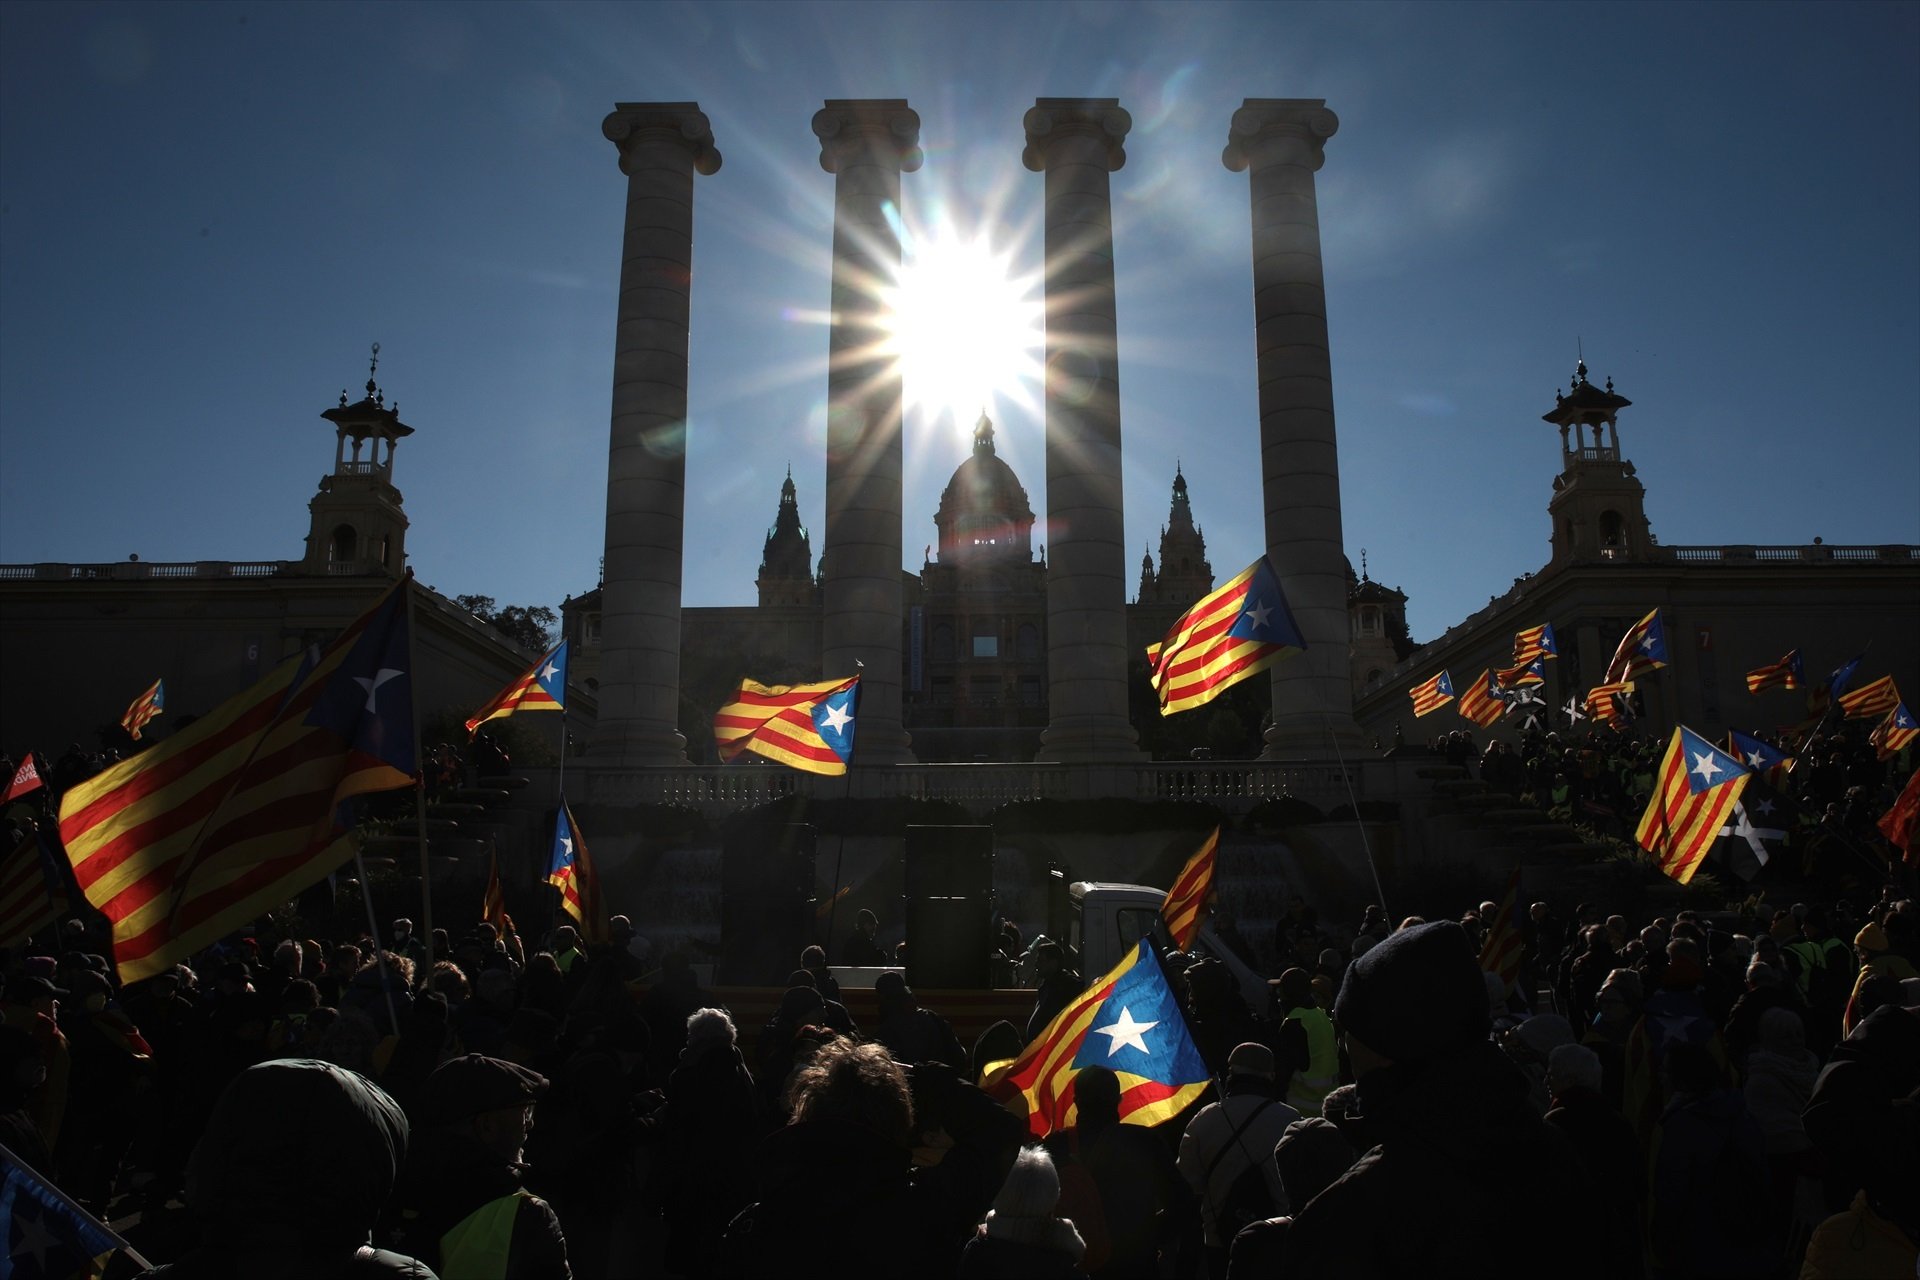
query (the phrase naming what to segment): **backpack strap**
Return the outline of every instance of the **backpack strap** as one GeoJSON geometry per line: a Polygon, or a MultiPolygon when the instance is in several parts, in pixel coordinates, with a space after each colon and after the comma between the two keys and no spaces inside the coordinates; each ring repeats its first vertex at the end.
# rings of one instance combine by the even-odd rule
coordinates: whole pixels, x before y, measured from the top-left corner
{"type": "MultiPolygon", "coordinates": [[[[1236,1145],[1240,1145],[1243,1134],[1259,1116],[1276,1101],[1271,1098],[1263,1098],[1258,1106],[1252,1110],[1242,1122],[1232,1130],[1228,1140],[1210,1162],[1203,1176],[1201,1185],[1204,1188],[1210,1184],[1212,1175],[1227,1153],[1236,1145]]],[[[1249,1156],[1249,1165],[1258,1164],[1249,1156]]],[[[1243,1145],[1241,1154],[1246,1155],[1243,1145]]]]}

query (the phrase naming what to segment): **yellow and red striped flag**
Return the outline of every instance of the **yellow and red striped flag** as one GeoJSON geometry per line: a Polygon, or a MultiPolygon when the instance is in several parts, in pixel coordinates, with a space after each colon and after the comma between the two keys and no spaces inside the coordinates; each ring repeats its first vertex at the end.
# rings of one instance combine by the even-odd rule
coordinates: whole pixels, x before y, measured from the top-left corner
{"type": "Polygon", "coordinates": [[[608,919],[596,871],[585,841],[563,796],[556,819],[555,837],[546,881],[560,890],[562,908],[576,921],[585,940],[595,943],[608,941],[608,919]]]}
{"type": "Polygon", "coordinates": [[[1483,727],[1490,726],[1499,720],[1506,712],[1508,703],[1498,694],[1491,671],[1484,671],[1466,693],[1460,696],[1457,709],[1464,718],[1483,727]]]}
{"type": "Polygon", "coordinates": [[[1890,759],[1908,746],[1920,733],[1915,717],[1902,702],[1896,706],[1869,736],[1869,741],[1875,746],[1877,759],[1882,760],[1890,759]]]}
{"type": "Polygon", "coordinates": [[[18,947],[33,934],[58,922],[68,914],[70,907],[67,887],[39,832],[35,829],[27,832],[0,868],[0,947],[18,947]]]}
{"type": "Polygon", "coordinates": [[[1037,1138],[1074,1125],[1078,1117],[1073,1084],[1082,1066],[1102,1065],[1114,1071],[1120,1083],[1119,1121],[1149,1127],[1178,1115],[1208,1087],[1208,1073],[1149,938],[1142,938],[1124,960],[1066,1006],[1016,1058],[988,1065],[981,1088],[1006,1103],[1018,1098],[1025,1106],[1030,1134],[1037,1138]]]}
{"type": "Polygon", "coordinates": [[[1590,715],[1597,719],[1603,719],[1616,731],[1624,727],[1629,718],[1627,712],[1620,706],[1619,698],[1632,693],[1635,686],[1632,680],[1606,682],[1590,690],[1586,699],[1586,706],[1590,715]]]}
{"type": "Polygon", "coordinates": [[[1916,769],[1908,778],[1894,804],[1877,821],[1876,825],[1892,846],[1903,851],[1904,860],[1908,862],[1920,861],[1920,769],[1916,769]]]}
{"type": "Polygon", "coordinates": [[[1186,950],[1198,935],[1203,914],[1213,893],[1217,849],[1221,832],[1217,825],[1200,847],[1188,860],[1163,901],[1161,914],[1177,949],[1186,950]]]}
{"type": "Polygon", "coordinates": [[[716,713],[712,730],[720,762],[729,764],[748,751],[804,771],[831,776],[845,774],[853,748],[859,681],[857,675],[844,679],[789,686],[766,686],[752,680],[743,680],[733,699],[716,713]]]}
{"type": "Polygon", "coordinates": [[[1414,717],[1422,717],[1452,701],[1455,696],[1449,673],[1443,670],[1435,676],[1409,690],[1414,717]]]}
{"type": "Polygon", "coordinates": [[[1804,679],[1801,655],[1797,649],[1788,653],[1777,662],[1754,669],[1746,674],[1745,682],[1750,694],[1756,694],[1767,688],[1776,687],[1792,690],[1799,688],[1804,679]]]}
{"type": "Polygon", "coordinates": [[[564,712],[567,683],[568,642],[564,640],[492,699],[464,723],[471,737],[476,734],[479,726],[489,720],[522,712],[564,712]]]}
{"type": "Polygon", "coordinates": [[[1718,836],[1752,775],[1738,759],[1717,748],[1689,728],[1677,726],[1661,762],[1654,792],[1635,832],[1639,845],[1653,855],[1660,870],[1682,884],[1688,883],[1718,836]]]}
{"type": "Polygon", "coordinates": [[[1900,705],[1901,698],[1893,679],[1889,674],[1855,690],[1843,694],[1837,699],[1845,719],[1866,718],[1886,715],[1900,705]]]}
{"type": "Polygon", "coordinates": [[[1516,633],[1514,640],[1513,663],[1516,667],[1523,666],[1537,659],[1557,659],[1557,646],[1551,624],[1542,624],[1516,633]]]}
{"type": "Polygon", "coordinates": [[[1294,620],[1271,562],[1264,556],[1182,613],[1161,641],[1146,648],[1151,684],[1158,694],[1162,716],[1203,705],[1228,688],[1264,670],[1283,657],[1306,649],[1306,644],[1294,620]]]}
{"type": "Polygon", "coordinates": [[[121,718],[120,725],[135,742],[141,739],[143,727],[164,711],[164,692],[162,679],[156,679],[153,685],[136,698],[121,718]]]}
{"type": "Polygon", "coordinates": [[[1642,673],[1668,665],[1668,652],[1660,610],[1656,608],[1628,629],[1622,638],[1604,674],[1604,682],[1611,683],[1632,680],[1642,673]]]}
{"type": "Polygon", "coordinates": [[[1479,957],[1479,964],[1483,971],[1494,973],[1506,983],[1509,993],[1518,976],[1524,949],[1524,929],[1520,899],[1521,867],[1515,866],[1493,919],[1487,922],[1489,929],[1479,957]]]}
{"type": "Polygon", "coordinates": [[[481,920],[492,925],[497,933],[503,934],[510,922],[505,906],[504,888],[498,865],[498,851],[491,855],[488,879],[483,894],[481,920]]]}
{"type": "Polygon", "coordinates": [[[341,817],[341,804],[356,795],[417,785],[407,598],[409,575],[323,649],[293,660],[149,750],[117,764],[66,792],[60,806],[60,830],[81,891],[111,920],[116,964],[125,983],[159,973],[298,894],[353,856],[355,841],[341,817]]]}

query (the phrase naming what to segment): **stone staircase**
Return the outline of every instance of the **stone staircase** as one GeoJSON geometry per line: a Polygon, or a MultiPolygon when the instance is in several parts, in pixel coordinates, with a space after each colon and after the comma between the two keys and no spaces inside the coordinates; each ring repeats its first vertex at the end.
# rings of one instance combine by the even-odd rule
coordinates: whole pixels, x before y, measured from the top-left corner
{"type": "Polygon", "coordinates": [[[1587,863],[1609,851],[1606,845],[1588,841],[1572,825],[1553,820],[1537,807],[1522,805],[1511,794],[1493,789],[1464,766],[1437,763],[1415,770],[1415,776],[1430,783],[1425,839],[1431,854],[1449,860],[1565,865],[1587,863]]]}

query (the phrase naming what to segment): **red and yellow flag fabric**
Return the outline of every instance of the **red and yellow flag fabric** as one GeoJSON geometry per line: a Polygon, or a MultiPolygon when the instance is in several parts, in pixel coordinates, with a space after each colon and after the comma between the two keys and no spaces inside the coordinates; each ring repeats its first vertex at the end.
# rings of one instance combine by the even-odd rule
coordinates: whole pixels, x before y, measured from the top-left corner
{"type": "Polygon", "coordinates": [[[1653,855],[1660,870],[1682,884],[1688,883],[1717,838],[1752,775],[1739,760],[1716,747],[1687,727],[1676,727],[1661,763],[1653,794],[1635,833],[1640,846],[1653,855]]]}
{"type": "Polygon", "coordinates": [[[716,713],[712,731],[721,763],[731,763],[748,752],[812,773],[833,776],[845,774],[853,750],[859,686],[859,675],[843,679],[788,686],[766,686],[750,679],[743,680],[733,699],[716,713]]]}
{"type": "Polygon", "coordinates": [[[1151,685],[1157,691],[1162,716],[1203,705],[1228,688],[1264,670],[1287,655],[1304,651],[1306,644],[1284,597],[1278,574],[1265,555],[1188,609],[1173,625],[1161,642],[1146,647],[1151,685]]]}
{"type": "Polygon", "coordinates": [[[341,816],[341,804],[356,795],[417,785],[407,601],[411,578],[396,585],[325,648],[289,661],[247,690],[145,751],[70,789],[61,799],[60,830],[81,891],[112,923],[115,960],[124,983],[159,973],[291,898],[354,856],[354,840],[341,816]]]}
{"type": "Polygon", "coordinates": [[[1845,719],[1871,718],[1887,715],[1901,704],[1901,698],[1893,679],[1889,674],[1838,697],[1838,702],[1845,719]]]}
{"type": "Polygon", "coordinates": [[[609,935],[609,919],[601,893],[597,873],[585,841],[563,796],[556,819],[556,829],[546,882],[560,890],[562,908],[577,922],[583,939],[593,943],[606,942],[609,935]]]}
{"type": "Polygon", "coordinates": [[[1454,689],[1448,672],[1443,670],[1433,677],[1409,690],[1413,713],[1416,718],[1425,716],[1454,699],[1454,689]]]}
{"type": "Polygon", "coordinates": [[[1495,974],[1506,983],[1509,993],[1518,976],[1524,949],[1523,908],[1520,901],[1521,869],[1515,866],[1493,919],[1487,922],[1489,929],[1479,957],[1479,964],[1484,971],[1495,974]]]}
{"type": "Polygon", "coordinates": [[[164,711],[164,691],[162,678],[157,680],[131,703],[120,722],[122,727],[134,741],[142,739],[142,729],[164,711]]]}
{"type": "Polygon", "coordinates": [[[1459,700],[1457,708],[1461,716],[1483,727],[1492,726],[1506,713],[1508,703],[1498,695],[1492,672],[1483,670],[1482,674],[1459,700]]]}
{"type": "Polygon", "coordinates": [[[1163,901],[1161,914],[1176,947],[1181,950],[1189,948],[1198,934],[1214,885],[1216,857],[1221,832],[1217,825],[1200,847],[1188,860],[1163,901]]]}
{"type": "Polygon", "coordinates": [[[1804,679],[1801,655],[1797,649],[1788,653],[1778,661],[1755,669],[1746,674],[1745,682],[1750,694],[1756,694],[1768,688],[1778,687],[1790,690],[1799,689],[1804,679]]]}
{"type": "Polygon", "coordinates": [[[1622,729],[1628,721],[1628,714],[1622,708],[1618,699],[1633,692],[1634,680],[1624,680],[1604,683],[1590,690],[1586,699],[1587,712],[1594,718],[1603,720],[1616,731],[1622,729]]]}
{"type": "Polygon", "coordinates": [[[564,640],[493,698],[464,723],[470,736],[476,735],[480,725],[492,719],[523,712],[564,712],[567,683],[568,642],[564,640]]]}
{"type": "Polygon", "coordinates": [[[496,932],[503,935],[511,921],[505,907],[504,888],[500,873],[498,855],[495,851],[490,860],[488,881],[483,892],[481,919],[495,928],[496,932]]]}
{"type": "Polygon", "coordinates": [[[1876,825],[1892,846],[1903,851],[1907,862],[1920,862],[1920,769],[1916,769],[1908,778],[1892,807],[1880,818],[1876,825]]]}
{"type": "Polygon", "coordinates": [[[1869,735],[1869,741],[1875,747],[1877,759],[1886,760],[1896,756],[1920,735],[1920,727],[1915,717],[1902,702],[1895,707],[1869,735]]]}

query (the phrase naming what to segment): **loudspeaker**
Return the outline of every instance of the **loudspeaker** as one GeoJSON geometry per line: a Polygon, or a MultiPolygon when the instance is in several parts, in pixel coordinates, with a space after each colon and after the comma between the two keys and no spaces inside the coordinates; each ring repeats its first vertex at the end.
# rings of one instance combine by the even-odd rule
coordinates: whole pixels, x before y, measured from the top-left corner
{"type": "Polygon", "coordinates": [[[991,939],[992,899],[984,897],[908,898],[906,906],[907,981],[915,987],[954,989],[988,989],[991,985],[991,939]]]}
{"type": "Polygon", "coordinates": [[[991,826],[907,826],[904,845],[905,892],[909,901],[921,898],[990,898],[993,893],[993,835],[991,826]]]}
{"type": "Polygon", "coordinates": [[[804,824],[790,824],[775,828],[747,828],[731,833],[722,851],[721,950],[716,980],[726,984],[778,986],[799,965],[800,953],[814,938],[816,919],[814,895],[814,828],[804,824]]]}

